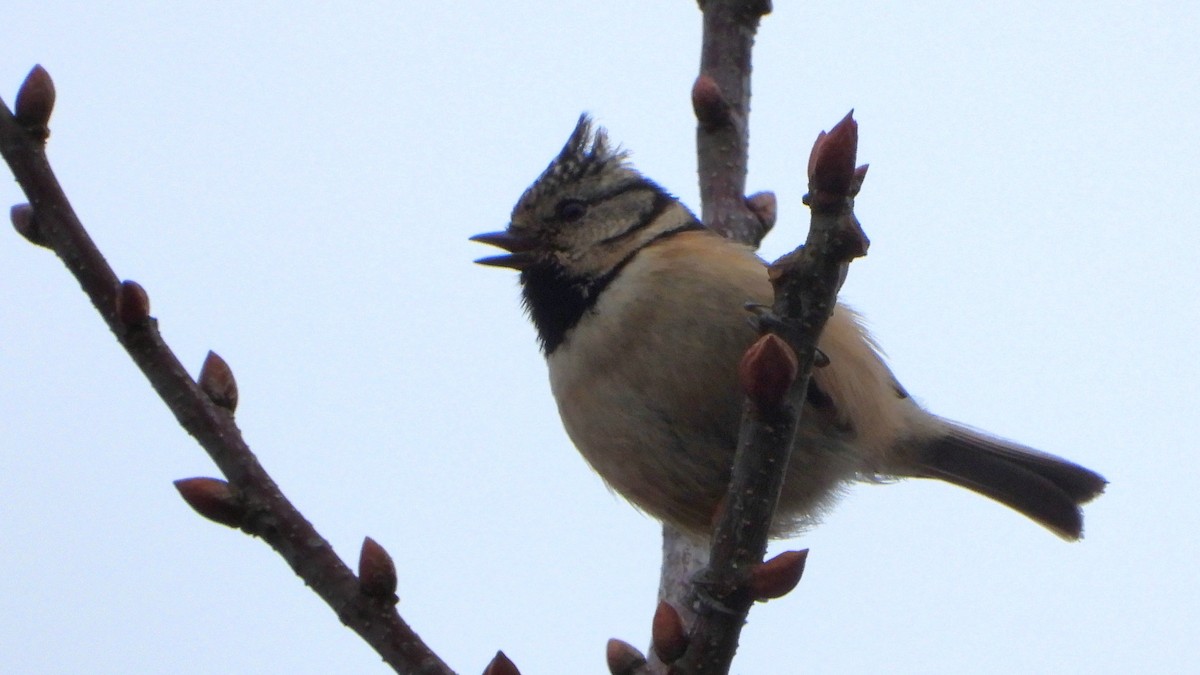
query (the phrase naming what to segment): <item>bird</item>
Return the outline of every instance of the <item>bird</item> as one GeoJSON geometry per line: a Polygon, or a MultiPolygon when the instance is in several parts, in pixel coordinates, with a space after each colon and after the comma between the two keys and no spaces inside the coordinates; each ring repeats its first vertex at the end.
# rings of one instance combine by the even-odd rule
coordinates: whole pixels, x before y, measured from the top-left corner
{"type": "MultiPolygon", "coordinates": [[[[679,199],[640,173],[585,112],[558,155],[517,201],[506,229],[470,237],[504,252],[476,260],[481,265],[518,270],[522,301],[548,366],[550,387],[567,435],[588,463],[610,488],[646,513],[692,536],[709,537],[731,477],[744,401],[737,379],[738,360],[760,334],[747,318],[747,305],[770,305],[773,295],[765,264],[752,249],[707,228],[679,199]]],[[[1066,540],[1079,540],[1083,529],[1081,506],[1103,492],[1107,482],[1100,474],[1072,462],[940,417],[921,407],[896,380],[858,313],[838,302],[817,343],[825,364],[811,375],[769,536],[787,538],[815,526],[853,482],[884,483],[906,478],[937,479],[971,490],[1018,511],[1066,540]]]]}

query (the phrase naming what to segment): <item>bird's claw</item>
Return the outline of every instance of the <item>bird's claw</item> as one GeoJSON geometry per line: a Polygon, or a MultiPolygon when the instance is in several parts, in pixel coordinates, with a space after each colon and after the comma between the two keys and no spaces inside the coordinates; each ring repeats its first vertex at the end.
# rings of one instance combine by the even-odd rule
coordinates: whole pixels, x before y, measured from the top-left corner
{"type": "MultiPolygon", "coordinates": [[[[744,304],[744,309],[752,315],[748,318],[748,323],[761,334],[770,332],[785,336],[792,334],[793,322],[776,314],[770,306],[760,303],[748,302],[744,304]]],[[[814,367],[821,368],[830,364],[830,358],[817,347],[814,354],[814,367]]]]}

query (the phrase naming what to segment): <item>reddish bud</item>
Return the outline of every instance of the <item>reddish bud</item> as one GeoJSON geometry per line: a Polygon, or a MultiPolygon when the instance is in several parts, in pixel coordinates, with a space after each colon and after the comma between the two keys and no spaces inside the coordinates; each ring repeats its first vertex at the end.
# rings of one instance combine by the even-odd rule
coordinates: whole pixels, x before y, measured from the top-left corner
{"type": "Polygon", "coordinates": [[[808,168],[809,188],[810,192],[823,192],[839,198],[847,196],[854,178],[858,136],[857,123],[852,116],[854,111],[851,111],[827,133],[821,132],[814,143],[810,156],[808,168]]]}
{"type": "Polygon", "coordinates": [[[394,563],[390,556],[382,546],[369,537],[365,537],[361,548],[358,569],[360,590],[364,595],[375,598],[387,600],[394,604],[398,599],[396,595],[397,583],[397,575],[394,563]]]}
{"type": "Polygon", "coordinates": [[[246,514],[245,506],[228,483],[218,479],[202,477],[176,480],[174,484],[186,503],[202,516],[217,523],[236,528],[240,527],[246,514]]]}
{"type": "Polygon", "coordinates": [[[810,151],[810,155],[807,168],[807,174],[811,182],[816,162],[818,151],[822,146],[828,133],[822,130],[818,134],[810,151]]]}
{"type": "Polygon", "coordinates": [[[485,669],[482,675],[520,675],[519,671],[515,665],[502,651],[498,651],[492,660],[485,669]]]}
{"type": "Polygon", "coordinates": [[[117,291],[115,311],[119,321],[128,326],[138,325],[146,321],[149,317],[149,302],[147,292],[136,282],[127,279],[121,283],[117,291]]]}
{"type": "Polygon", "coordinates": [[[50,248],[49,244],[42,233],[31,205],[26,203],[14,205],[10,210],[10,218],[16,231],[31,243],[43,247],[50,248]]]}
{"type": "Polygon", "coordinates": [[[695,114],[700,125],[706,129],[710,129],[727,125],[731,123],[730,107],[715,79],[708,75],[702,74],[695,80],[692,91],[692,101],[695,114]]]}
{"type": "Polygon", "coordinates": [[[864,164],[855,169],[853,178],[850,187],[850,196],[856,196],[861,189],[869,168],[869,164],[864,164]]]}
{"type": "Polygon", "coordinates": [[[660,601],[656,610],[652,623],[652,646],[659,659],[666,664],[672,663],[680,658],[686,651],[688,643],[682,620],[677,610],[665,601],[660,601]]]}
{"type": "Polygon", "coordinates": [[[745,353],[739,365],[739,379],[742,389],[755,406],[761,410],[768,410],[779,406],[785,399],[797,376],[799,367],[798,360],[793,350],[780,338],[772,333],[760,337],[745,353]]]}
{"type": "Polygon", "coordinates": [[[764,230],[770,230],[775,224],[777,216],[777,202],[776,197],[773,192],[765,191],[754,194],[746,198],[746,205],[764,227],[764,230]]]}
{"type": "Polygon", "coordinates": [[[48,135],[47,125],[54,105],[56,96],[54,84],[47,71],[41,65],[35,65],[28,75],[19,89],[15,103],[14,110],[17,120],[28,128],[43,141],[48,135]]]}
{"type": "Polygon", "coordinates": [[[782,553],[767,561],[756,566],[751,570],[749,583],[751,596],[758,601],[766,601],[784,596],[796,587],[802,577],[808,553],[807,549],[799,551],[789,551],[782,553]]]}
{"type": "Polygon", "coordinates": [[[647,661],[642,653],[628,643],[614,638],[609,640],[606,646],[606,659],[610,675],[634,675],[638,669],[645,665],[647,661]]]}
{"type": "Polygon", "coordinates": [[[225,361],[213,351],[209,351],[202,366],[198,380],[199,387],[215,404],[232,412],[236,410],[238,399],[238,392],[237,385],[231,370],[225,361]]]}

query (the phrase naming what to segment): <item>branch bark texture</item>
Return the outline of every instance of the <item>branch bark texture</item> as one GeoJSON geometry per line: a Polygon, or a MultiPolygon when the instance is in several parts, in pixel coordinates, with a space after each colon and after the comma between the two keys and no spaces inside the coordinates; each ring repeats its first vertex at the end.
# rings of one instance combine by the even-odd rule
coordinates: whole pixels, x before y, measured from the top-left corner
{"type": "MultiPolygon", "coordinates": [[[[771,333],[783,339],[795,358],[795,376],[785,396],[777,402],[744,382],[750,398],[746,406],[725,507],[713,537],[710,563],[695,581],[692,605],[698,615],[690,637],[691,647],[675,669],[681,673],[728,673],[747,614],[755,599],[756,575],[761,576],[769,531],[812,369],[817,361],[819,337],[834,307],[850,261],[865,254],[869,243],[853,213],[853,200],[865,175],[865,167],[854,169],[858,126],[849,115],[828,134],[819,136],[809,168],[809,193],[806,200],[813,212],[806,244],[772,264],[768,271],[775,293],[774,305],[763,320],[771,333]]],[[[781,366],[778,359],[761,367],[759,391],[769,390],[781,366]]],[[[752,347],[743,363],[751,362],[756,348],[768,341],[769,336],[752,347]]],[[[798,575],[805,557],[794,558],[798,575]]]]}
{"type": "Polygon", "coordinates": [[[746,204],[745,188],[748,158],[751,55],[759,19],[772,10],[770,0],[701,0],[700,7],[703,12],[703,29],[700,74],[693,88],[693,105],[697,115],[697,147],[702,221],[711,228],[733,239],[757,245],[770,228],[746,204]]]}
{"type": "MultiPolygon", "coordinates": [[[[182,426],[204,448],[230,483],[232,498],[241,503],[242,517],[237,525],[243,532],[263,538],[336,613],[341,621],[365,639],[399,673],[446,674],[453,672],[426,646],[397,613],[392,602],[363,592],[358,579],[321,535],[287,499],[245,443],[231,411],[217,404],[200,388],[161,337],[154,318],[130,310],[130,296],[79,221],[46,158],[44,145],[49,108],[40,120],[15,116],[0,100],[0,152],[29,200],[30,209],[14,208],[14,225],[20,219],[19,230],[30,240],[52,249],[74,276],[119,341],[182,426]]],[[[18,98],[18,113],[22,111],[21,96],[46,89],[50,77],[39,66],[32,71],[18,98]]],[[[25,105],[25,109],[40,110],[39,106],[25,105]]]]}
{"type": "MultiPolygon", "coordinates": [[[[853,202],[866,171],[854,169],[858,128],[849,115],[832,132],[819,136],[808,165],[811,226],[805,245],[771,265],[768,272],[776,293],[772,309],[763,315],[763,327],[783,340],[772,344],[769,335],[751,348],[743,362],[742,384],[748,395],[729,490],[711,544],[706,567],[683,585],[677,575],[705,555],[684,553],[690,544],[678,534],[666,530],[661,596],[675,603],[689,629],[687,651],[668,668],[671,673],[728,673],[749,610],[764,588],[771,588],[771,598],[788,591],[802,572],[806,552],[785,554],[763,565],[769,529],[782,484],[811,371],[818,359],[817,342],[834,306],[850,260],[865,254],[868,242],[853,214],[853,202]],[[789,376],[781,382],[777,373],[786,361],[789,376]],[[680,586],[689,589],[686,598],[679,598],[680,586]]],[[[701,0],[704,30],[700,73],[691,92],[697,119],[698,167],[704,224],[732,239],[756,246],[775,222],[776,204],[772,194],[744,195],[748,156],[748,125],[752,45],[758,22],[771,9],[767,0],[701,0]]],[[[659,660],[646,666],[646,672],[667,672],[659,660]]]]}

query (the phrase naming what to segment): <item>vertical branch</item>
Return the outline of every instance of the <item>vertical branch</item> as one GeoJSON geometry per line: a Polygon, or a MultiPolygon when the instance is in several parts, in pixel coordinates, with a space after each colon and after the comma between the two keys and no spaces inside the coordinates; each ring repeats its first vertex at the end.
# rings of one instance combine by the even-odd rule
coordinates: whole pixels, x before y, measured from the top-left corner
{"type": "Polygon", "coordinates": [[[703,30],[700,73],[693,87],[692,98],[698,121],[697,134],[698,167],[702,220],[709,227],[733,239],[757,245],[770,228],[747,206],[745,193],[749,133],[748,122],[750,95],[751,55],[759,19],[772,10],[770,0],[699,0],[703,14],[703,30]]]}
{"type": "Polygon", "coordinates": [[[663,556],[658,597],[660,602],[666,602],[677,608],[685,625],[692,625],[696,619],[690,603],[692,591],[691,580],[709,564],[710,558],[709,544],[664,523],[663,528],[663,556]]]}
{"type": "MultiPolygon", "coordinates": [[[[748,158],[751,57],[755,35],[760,18],[771,11],[771,0],[698,0],[703,17],[700,71],[690,94],[697,119],[697,160],[702,221],[710,228],[732,239],[756,246],[775,223],[775,199],[771,193],[761,193],[748,199],[745,195],[748,158]]],[[[659,601],[677,608],[685,625],[694,624],[691,579],[709,564],[710,554],[708,544],[663,524],[663,560],[660,578],[659,601]]],[[[652,668],[659,668],[663,665],[651,648],[652,668]]]]}
{"type": "MultiPolygon", "coordinates": [[[[858,128],[849,115],[829,133],[818,136],[808,168],[812,221],[806,244],[775,263],[768,269],[776,300],[762,323],[770,332],[748,350],[739,367],[741,385],[747,398],[730,484],[709,552],[692,552],[698,545],[664,527],[664,562],[652,655],[668,660],[671,673],[728,673],[751,604],[786,594],[800,580],[807,551],[789,552],[762,562],[811,371],[817,359],[819,337],[832,311],[849,261],[866,253],[867,240],[853,214],[853,202],[866,170],[854,170],[858,128]],[[709,562],[693,579],[692,568],[707,556],[709,562]],[[682,640],[687,648],[673,651],[670,646],[682,640]],[[691,584],[680,583],[680,574],[688,574],[691,584]],[[686,630],[686,638],[664,636],[686,630]],[[690,629],[673,627],[682,620],[690,629]],[[681,587],[691,591],[680,599],[681,587]]],[[[748,157],[748,124],[752,46],[759,19],[771,9],[769,0],[700,0],[704,29],[700,74],[693,85],[692,100],[697,120],[698,167],[704,224],[730,238],[756,246],[775,221],[776,205],[773,193],[744,196],[748,157]]],[[[649,664],[659,672],[662,661],[649,664]]]]}

